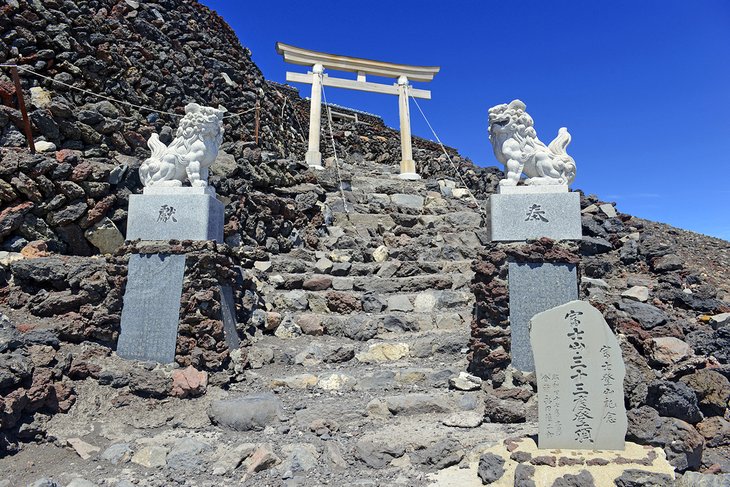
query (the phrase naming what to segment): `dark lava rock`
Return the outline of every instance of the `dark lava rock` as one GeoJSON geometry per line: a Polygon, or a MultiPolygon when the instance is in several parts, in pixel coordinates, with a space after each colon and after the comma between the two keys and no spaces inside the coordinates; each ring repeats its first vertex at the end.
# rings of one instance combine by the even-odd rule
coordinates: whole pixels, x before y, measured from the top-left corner
{"type": "Polygon", "coordinates": [[[584,236],[581,242],[580,246],[580,250],[582,254],[590,256],[605,253],[610,251],[614,248],[609,241],[604,238],[598,237],[584,236]]]}
{"type": "Polygon", "coordinates": [[[649,235],[644,238],[643,235],[640,244],[640,253],[647,258],[648,261],[665,255],[670,253],[671,251],[672,242],[666,240],[659,237],[649,235]]]}
{"type": "Polygon", "coordinates": [[[684,267],[684,263],[682,259],[678,256],[674,254],[668,254],[657,258],[652,261],[652,268],[654,271],[659,273],[673,271],[682,269],[684,267]]]}
{"type": "Polygon", "coordinates": [[[617,303],[618,308],[627,313],[640,324],[642,328],[648,330],[660,325],[665,324],[669,319],[666,313],[652,305],[634,301],[624,300],[617,303]]]}
{"type": "Polygon", "coordinates": [[[670,475],[645,471],[634,469],[629,469],[614,481],[616,487],[666,487],[671,486],[673,480],[670,475]]]}
{"type": "Polygon", "coordinates": [[[578,475],[567,474],[556,479],[552,486],[553,487],[595,487],[594,477],[586,470],[582,470],[578,475]]]}
{"type": "Polygon", "coordinates": [[[485,418],[494,423],[520,423],[526,421],[526,410],[524,402],[499,398],[488,394],[485,399],[485,418]]]}
{"type": "Polygon", "coordinates": [[[458,464],[464,456],[464,452],[462,446],[457,440],[450,438],[445,438],[426,448],[415,451],[412,456],[412,460],[416,463],[427,466],[431,470],[440,470],[458,464]]]}
{"type": "Polygon", "coordinates": [[[628,426],[626,439],[641,444],[663,447],[669,461],[679,472],[700,467],[701,463],[704,444],[704,439],[691,425],[677,418],[667,418],[659,416],[656,410],[646,405],[627,412],[628,426]]]}
{"type": "Polygon", "coordinates": [[[399,458],[405,454],[405,448],[401,445],[389,445],[362,440],[358,442],[355,447],[355,457],[370,467],[378,469],[384,468],[389,465],[394,458],[399,458]]]}
{"type": "Polygon", "coordinates": [[[630,264],[636,262],[639,258],[639,250],[638,243],[634,240],[627,240],[621,248],[619,252],[619,257],[622,263],[626,264],[630,264]]]}
{"type": "Polygon", "coordinates": [[[696,425],[696,427],[700,434],[705,438],[707,446],[712,448],[730,445],[730,422],[724,418],[719,416],[714,416],[704,420],[696,425]]]}
{"type": "Polygon", "coordinates": [[[172,381],[160,373],[154,371],[140,370],[134,369],[130,375],[129,383],[130,391],[136,395],[143,397],[161,399],[169,395],[172,385],[172,381]]]}
{"type": "Polygon", "coordinates": [[[504,467],[505,460],[501,457],[492,453],[485,453],[480,456],[478,468],[478,475],[484,485],[487,485],[493,483],[502,477],[505,472],[504,467]]]}
{"type": "Polygon", "coordinates": [[[326,294],[327,304],[328,307],[332,312],[340,314],[345,314],[363,310],[362,309],[362,305],[359,298],[355,295],[343,292],[331,291],[326,294]]]}
{"type": "Polygon", "coordinates": [[[608,261],[604,259],[598,258],[585,258],[583,264],[583,268],[584,272],[588,277],[595,278],[600,278],[610,273],[613,268],[612,264],[608,261]]]}
{"type": "Polygon", "coordinates": [[[531,465],[520,464],[515,467],[514,482],[514,487],[537,487],[535,482],[533,478],[535,471],[535,467],[531,465]]]}
{"type": "Polygon", "coordinates": [[[585,215],[585,214],[581,216],[582,221],[583,233],[586,235],[596,237],[608,238],[608,233],[595,218],[591,215],[585,215]]]}
{"type": "Polygon", "coordinates": [[[695,393],[699,402],[699,406],[703,413],[708,416],[722,416],[726,411],[730,397],[730,381],[724,376],[718,372],[708,369],[701,369],[689,375],[682,377],[681,381],[689,386],[695,393]]]}
{"type": "Polygon", "coordinates": [[[371,317],[364,315],[355,315],[345,320],[328,320],[326,324],[326,330],[328,334],[336,336],[343,336],[354,340],[365,341],[372,339],[378,332],[378,321],[371,317]]]}
{"type": "Polygon", "coordinates": [[[367,313],[379,313],[386,309],[387,305],[387,301],[380,295],[370,292],[364,294],[361,298],[363,311],[367,313]]]}
{"type": "Polygon", "coordinates": [[[713,356],[720,362],[724,364],[730,363],[730,324],[713,331],[696,330],[687,334],[686,340],[698,355],[713,356]]]}
{"type": "Polygon", "coordinates": [[[704,419],[697,403],[697,397],[693,391],[683,382],[675,382],[658,380],[651,383],[648,388],[647,404],[655,408],[660,415],[674,417],[690,423],[696,423],[704,419]]]}
{"type": "Polygon", "coordinates": [[[624,393],[630,408],[635,408],[645,404],[648,391],[648,384],[656,379],[656,375],[649,366],[646,359],[629,343],[622,343],[621,347],[626,369],[626,374],[624,380],[624,393]]]}

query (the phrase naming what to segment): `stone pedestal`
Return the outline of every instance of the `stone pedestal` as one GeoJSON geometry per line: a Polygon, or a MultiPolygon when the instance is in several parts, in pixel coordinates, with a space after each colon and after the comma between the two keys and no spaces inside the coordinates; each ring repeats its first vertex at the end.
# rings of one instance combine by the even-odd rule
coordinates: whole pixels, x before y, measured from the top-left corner
{"type": "Polygon", "coordinates": [[[578,294],[578,265],[580,258],[578,243],[542,239],[521,244],[494,242],[488,243],[472,266],[474,276],[471,287],[475,295],[475,311],[471,329],[469,361],[470,372],[483,378],[492,380],[494,387],[512,387],[510,368],[533,371],[528,323],[534,314],[575,299],[578,294]]]}
{"type": "Polygon", "coordinates": [[[411,172],[403,172],[397,175],[397,179],[414,180],[418,180],[422,179],[420,175],[415,172],[415,163],[412,159],[411,161],[401,161],[401,171],[405,166],[406,170],[411,172]]]}
{"type": "Polygon", "coordinates": [[[581,240],[582,234],[579,193],[567,192],[567,187],[541,186],[526,186],[524,187],[505,187],[500,194],[492,194],[489,199],[490,223],[490,233],[492,241],[512,242],[523,241],[545,237],[555,240],[581,240]]]}
{"type": "MultiPolygon", "coordinates": [[[[215,198],[215,193],[211,187],[147,187],[143,194],[130,196],[127,241],[141,240],[130,244],[127,282],[121,319],[121,330],[116,353],[125,358],[164,363],[174,362],[181,351],[178,341],[178,323],[184,323],[188,336],[183,343],[190,344],[196,341],[196,330],[200,316],[192,310],[181,309],[181,298],[188,307],[201,282],[218,281],[210,296],[215,304],[205,309],[216,309],[215,316],[206,317],[204,327],[211,328],[210,320],[220,322],[217,340],[225,340],[229,350],[237,348],[240,343],[236,328],[235,301],[233,291],[232,262],[229,257],[219,252],[214,242],[223,243],[224,205],[215,198]],[[182,249],[167,244],[167,240],[186,240],[199,241],[182,249]],[[207,252],[213,268],[198,256],[207,252]]],[[[208,367],[215,368],[220,350],[214,348],[205,358],[208,367]]]]}
{"type": "MultiPolygon", "coordinates": [[[[499,193],[490,197],[490,233],[492,242],[513,242],[533,240],[545,237],[555,240],[580,240],[582,236],[579,193],[568,192],[568,187],[560,185],[538,185],[534,186],[499,186],[499,193]]],[[[512,366],[519,370],[529,372],[535,371],[529,336],[529,321],[535,314],[578,298],[578,283],[574,264],[533,262],[535,263],[510,263],[508,276],[512,366]]]]}
{"type": "Polygon", "coordinates": [[[570,301],[578,299],[578,291],[576,267],[574,264],[557,263],[522,263],[510,262],[508,268],[508,277],[510,298],[509,311],[511,334],[511,358],[513,367],[522,371],[530,372],[536,370],[530,340],[530,321],[535,315],[570,301]]]}
{"type": "Polygon", "coordinates": [[[121,318],[121,331],[117,346],[117,354],[123,358],[164,363],[174,362],[185,264],[185,255],[147,254],[135,254],[130,256],[128,267],[127,282],[121,318]]]}
{"type": "Polygon", "coordinates": [[[129,201],[127,232],[127,240],[213,240],[223,243],[224,205],[215,198],[215,194],[211,187],[200,188],[184,187],[151,187],[145,189],[143,195],[131,195],[129,201]]]}
{"type": "MultiPolygon", "coordinates": [[[[121,331],[117,346],[117,354],[124,358],[169,363],[175,361],[184,366],[190,365],[216,371],[225,361],[228,351],[238,349],[240,342],[237,326],[236,300],[240,300],[251,283],[236,269],[231,248],[208,241],[195,241],[184,247],[163,242],[130,242],[123,249],[128,256],[127,280],[121,319],[121,331]],[[219,347],[223,341],[228,347],[219,347]]],[[[127,257],[120,256],[120,263],[125,262],[127,257]]]]}

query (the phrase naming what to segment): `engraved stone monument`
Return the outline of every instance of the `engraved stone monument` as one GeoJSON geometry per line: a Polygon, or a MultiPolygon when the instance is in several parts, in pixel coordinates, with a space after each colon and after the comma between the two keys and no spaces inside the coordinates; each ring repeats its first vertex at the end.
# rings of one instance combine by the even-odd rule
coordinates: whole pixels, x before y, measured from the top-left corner
{"type": "MultiPolygon", "coordinates": [[[[538,139],[531,116],[525,111],[526,105],[518,99],[489,109],[489,137],[497,160],[505,165],[505,178],[500,181],[497,194],[491,195],[489,201],[489,231],[492,242],[524,242],[546,237],[555,240],[580,240],[582,236],[579,193],[569,191],[568,185],[573,182],[576,172],[575,162],[565,151],[572,138],[566,128],[561,128],[556,138],[547,146],[538,139]],[[523,185],[519,185],[523,173],[526,178],[523,185]]],[[[534,314],[578,298],[578,289],[575,265],[566,263],[527,262],[519,264],[510,262],[508,276],[512,366],[522,371],[530,372],[534,370],[528,327],[529,320],[534,314]]]]}
{"type": "MultiPolygon", "coordinates": [[[[223,135],[222,118],[225,111],[192,103],[187,105],[174,140],[168,146],[161,142],[155,133],[148,141],[152,154],[140,167],[140,178],[145,187],[142,195],[130,195],[127,240],[202,240],[223,241],[224,205],[216,199],[215,191],[208,183],[208,169],[216,159],[223,135]],[[187,181],[191,186],[182,186],[187,181]]],[[[186,262],[186,255],[154,254],[131,254],[117,352],[124,358],[170,363],[174,361],[186,262]]],[[[221,301],[221,314],[227,345],[231,348],[238,347],[233,293],[228,283],[221,283],[218,294],[221,301]]]]}
{"type": "Polygon", "coordinates": [[[539,448],[555,449],[623,450],[627,424],[623,386],[625,367],[618,342],[600,312],[585,301],[572,301],[533,316],[530,325],[530,335],[534,356],[538,386],[539,448]]]}
{"type": "Polygon", "coordinates": [[[117,346],[117,354],[125,358],[170,363],[174,361],[177,335],[177,329],[185,263],[185,255],[135,254],[130,256],[124,302],[121,319],[122,329],[117,346]]]}

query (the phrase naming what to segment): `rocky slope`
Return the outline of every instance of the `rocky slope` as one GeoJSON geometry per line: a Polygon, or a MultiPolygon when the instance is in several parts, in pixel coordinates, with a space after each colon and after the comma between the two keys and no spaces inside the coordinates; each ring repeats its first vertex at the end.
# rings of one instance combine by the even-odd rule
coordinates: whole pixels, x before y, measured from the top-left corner
{"type": "MultiPolygon", "coordinates": [[[[370,116],[364,122],[336,121],[333,132],[338,158],[335,162],[326,129],[321,148],[328,169],[311,173],[302,163],[308,106],[294,91],[265,81],[224,21],[194,1],[10,1],[0,8],[0,61],[25,65],[52,79],[156,109],[157,113],[101,100],[34,76],[22,75],[36,139],[45,152],[32,157],[25,149],[10,79],[0,78],[0,290],[0,464],[9,484],[88,485],[75,477],[100,485],[213,485],[221,482],[248,485],[422,485],[431,480],[463,486],[463,471],[476,486],[480,453],[509,436],[536,432],[535,377],[486,370],[473,354],[484,334],[472,314],[501,300],[499,275],[486,280],[491,254],[481,212],[502,173],[494,168],[477,168],[449,148],[456,170],[433,142],[415,138],[414,151],[423,181],[395,180],[400,151],[397,133],[370,116]],[[259,144],[254,141],[254,112],[226,119],[226,139],[210,180],[226,205],[225,245],[195,248],[209,262],[222,255],[240,276],[237,316],[242,348],[231,353],[222,350],[219,326],[197,313],[184,323],[174,366],[120,360],[115,353],[129,245],[123,246],[128,196],[141,191],[136,169],[146,156],[145,139],[154,130],[169,138],[177,118],[162,111],[177,112],[188,100],[223,105],[232,113],[248,110],[261,103],[259,144]]],[[[567,249],[580,259],[581,295],[599,307],[621,339],[627,365],[626,398],[631,424],[628,439],[658,447],[677,469],[719,474],[702,480],[721,486],[730,470],[729,376],[730,312],[729,243],[625,215],[591,196],[582,198],[584,241],[567,249]]],[[[216,297],[201,288],[202,279],[193,285],[188,304],[203,311],[216,307],[216,297]]],[[[509,342],[504,340],[492,366],[508,361],[509,342]]],[[[538,464],[523,456],[524,467],[538,464]]],[[[698,480],[691,471],[684,482],[698,480]]],[[[543,250],[555,244],[537,242],[543,250]]]]}

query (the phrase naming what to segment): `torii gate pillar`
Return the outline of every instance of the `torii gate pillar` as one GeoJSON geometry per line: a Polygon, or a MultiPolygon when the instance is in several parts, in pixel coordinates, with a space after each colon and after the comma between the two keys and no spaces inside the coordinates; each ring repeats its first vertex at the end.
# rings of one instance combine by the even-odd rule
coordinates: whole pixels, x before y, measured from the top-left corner
{"type": "Polygon", "coordinates": [[[411,87],[409,81],[426,82],[431,81],[440,68],[436,66],[420,66],[399,64],[325,53],[300,48],[278,42],[276,46],[277,52],[283,56],[285,62],[303,66],[313,66],[312,72],[307,74],[290,72],[285,73],[287,82],[312,83],[312,93],[310,104],[310,122],[308,148],[305,159],[310,168],[322,169],[321,155],[319,151],[321,122],[321,98],[323,86],[340,88],[395,95],[399,97],[400,132],[402,153],[399,178],[406,179],[420,179],[413,159],[409,107],[409,97],[431,99],[431,91],[411,87]],[[329,70],[351,72],[358,74],[355,80],[323,75],[325,68],[329,70]],[[370,82],[366,80],[366,75],[397,79],[397,83],[392,85],[370,82]]]}
{"type": "Polygon", "coordinates": [[[420,175],[416,174],[415,162],[412,155],[412,145],[409,108],[408,79],[405,75],[398,78],[399,106],[400,130],[402,158],[400,164],[400,173],[399,178],[412,180],[421,179],[420,175]]]}
{"type": "Polygon", "coordinates": [[[320,143],[321,105],[322,81],[322,77],[324,69],[321,64],[314,64],[312,72],[312,89],[310,101],[310,118],[309,129],[308,150],[305,156],[305,160],[309,167],[315,169],[324,169],[321,162],[320,143]]]}

